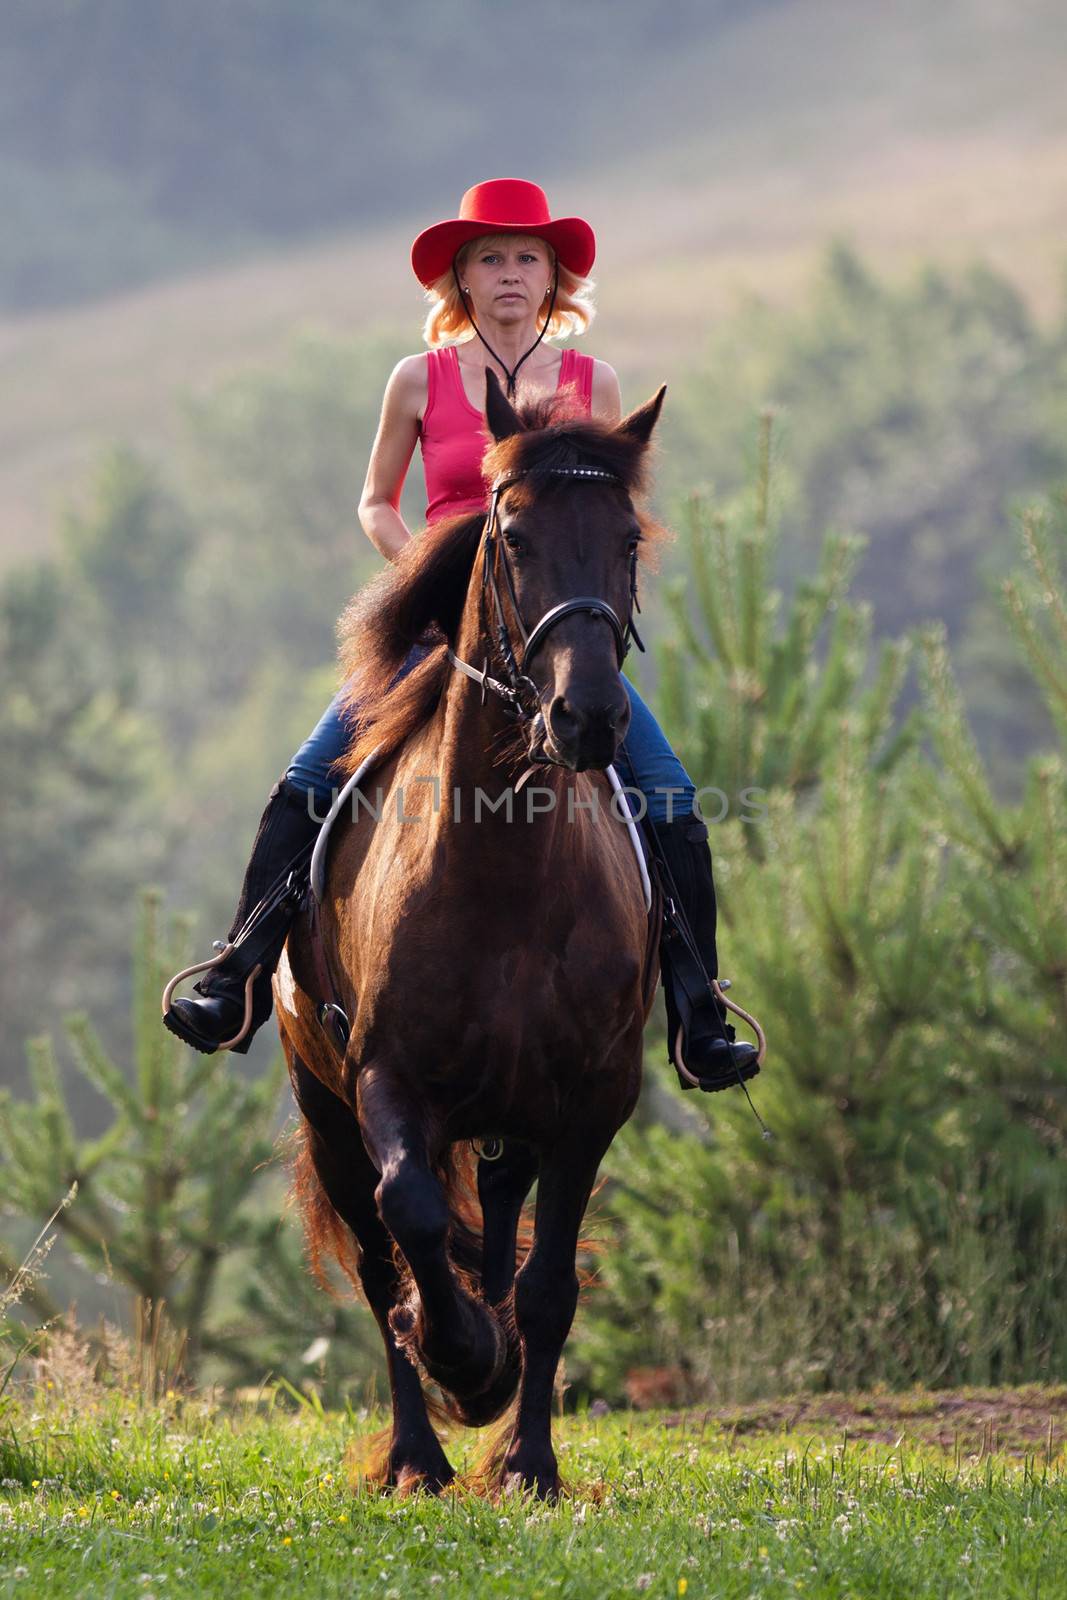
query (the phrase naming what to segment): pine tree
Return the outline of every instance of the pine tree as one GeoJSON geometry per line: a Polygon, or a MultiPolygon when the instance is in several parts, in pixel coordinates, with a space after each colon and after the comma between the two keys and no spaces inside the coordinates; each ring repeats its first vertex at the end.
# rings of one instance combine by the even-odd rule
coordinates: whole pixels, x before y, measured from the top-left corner
{"type": "Polygon", "coordinates": [[[739,1003],[759,1017],[769,1039],[768,1067],[756,1095],[777,1136],[768,1148],[738,1095],[689,1102],[730,1126],[747,1163],[745,1192],[762,1195],[783,1165],[816,1186],[830,1211],[849,1193],[876,1191],[893,1172],[905,1143],[913,1163],[936,1164],[944,1097],[939,1069],[951,1040],[952,974],[962,956],[963,927],[946,880],[943,840],[925,813],[926,766],[919,751],[922,711],[896,714],[910,650],[909,640],[887,641],[872,662],[869,608],[849,601],[848,586],[860,540],[828,535],[816,579],[802,582],[786,611],[768,581],[775,540],[771,486],[772,417],[763,414],[757,468],[750,492],[718,515],[691,501],[689,552],[693,581],[672,590],[671,604],[681,638],[666,649],[665,722],[692,771],[732,796],[762,791],[762,815],[733,814],[710,829],[720,909],[720,972],[731,977],[739,1003]]]}
{"type": "Polygon", "coordinates": [[[975,965],[982,982],[963,985],[960,997],[966,1043],[964,1072],[972,1093],[970,1111],[977,1162],[1006,1162],[1028,1187],[1037,1179],[1034,1164],[1043,1154],[1058,1164],[1067,1149],[1067,516],[1034,506],[1020,516],[1020,533],[1026,567],[1002,581],[1000,592],[1005,614],[1047,706],[1061,745],[1030,757],[1021,804],[999,805],[965,718],[940,627],[922,632],[924,693],[930,708],[929,730],[942,767],[937,793],[939,823],[953,847],[955,890],[970,922],[970,939],[983,958],[975,965]]]}
{"type": "MultiPolygon", "coordinates": [[[[163,1335],[182,1352],[181,1367],[190,1381],[209,1372],[235,1386],[261,1385],[273,1372],[332,1401],[379,1386],[384,1376],[380,1336],[369,1311],[346,1280],[326,1293],[307,1268],[299,1219],[286,1206],[279,1113],[290,1089],[280,1060],[252,1082],[237,1074],[231,1056],[198,1056],[161,1026],[159,1000],[166,977],[180,965],[187,931],[179,922],[168,941],[159,932],[159,893],[147,890],[141,897],[134,956],[132,1062],[113,1060],[85,1015],[67,1016],[63,1029],[78,1072],[110,1104],[112,1120],[100,1136],[88,1140],[77,1133],[52,1039],[41,1035],[27,1044],[33,1098],[26,1102],[0,1091],[0,1209],[34,1220],[50,1215],[65,1190],[76,1184],[76,1196],[55,1218],[55,1229],[81,1264],[126,1286],[133,1298],[130,1320],[141,1346],[155,1347],[163,1335]]],[[[54,1319],[61,1310],[38,1280],[24,1280],[20,1300],[39,1318],[54,1319]]],[[[17,1255],[0,1240],[0,1274],[15,1277],[17,1255]]]]}
{"type": "MultiPolygon", "coordinates": [[[[584,1348],[589,1373],[617,1388],[641,1345],[627,1330],[655,1328],[658,1347],[644,1358],[675,1363],[696,1394],[765,1392],[781,1385],[1015,1381],[1063,1377],[1067,1355],[1060,1310],[1067,1283],[1062,1165],[1067,1097],[1067,795],[1061,751],[1032,757],[1023,804],[1006,808],[995,798],[960,702],[941,629],[919,630],[922,703],[895,727],[896,701],[910,640],[886,646],[870,688],[863,611],[848,604],[845,585],[803,585],[783,622],[765,584],[766,461],[752,497],[710,522],[703,513],[690,525],[695,581],[672,597],[683,642],[669,657],[668,732],[727,789],[766,784],[765,816],[756,824],[734,815],[711,830],[720,906],[720,968],[768,1032],[769,1056],[752,1092],[775,1137],[765,1142],[741,1095],[687,1096],[688,1134],[635,1123],[610,1152],[608,1202],[621,1238],[605,1262],[584,1348]],[[822,664],[815,658],[821,624],[830,633],[822,664]]],[[[1007,612],[1060,730],[1067,705],[1067,588],[1047,517],[1028,516],[1022,532],[1029,571],[1004,583],[1007,612]]],[[[827,539],[823,575],[842,543],[827,539]]]]}
{"type": "Polygon", "coordinates": [[[159,895],[148,891],[142,896],[135,944],[133,1057],[130,1071],[112,1059],[86,1016],[68,1016],[63,1027],[77,1070],[109,1104],[112,1119],[102,1135],[88,1140],[77,1133],[67,1102],[54,1043],[48,1035],[35,1038],[27,1045],[33,1097],[26,1102],[0,1092],[0,1206],[29,1218],[48,1217],[65,1190],[77,1183],[77,1200],[59,1214],[55,1225],[77,1259],[94,1273],[106,1272],[130,1290],[142,1308],[148,1338],[155,1337],[163,1318],[186,1339],[185,1369],[191,1376],[214,1343],[210,1321],[222,1266],[229,1256],[253,1243],[255,1229],[247,1204],[272,1153],[281,1083],[276,1073],[251,1083],[235,1077],[227,1058],[199,1056],[185,1047],[160,1025],[159,998],[166,977],[180,963],[175,938],[166,946],[158,930],[159,895]]]}
{"type": "MultiPolygon", "coordinates": [[[[781,623],[782,595],[768,585],[778,542],[772,497],[773,412],[762,413],[754,484],[724,508],[714,508],[700,495],[691,496],[686,507],[688,573],[666,585],[666,597],[677,634],[659,646],[659,705],[664,722],[698,784],[716,787],[727,797],[730,816],[743,809],[744,791],[788,791],[799,797],[816,788],[840,732],[840,718],[847,712],[856,758],[887,774],[918,737],[918,720],[912,715],[894,730],[893,717],[910,654],[906,640],[885,642],[876,670],[870,665],[870,607],[848,601],[848,588],[865,541],[852,535],[827,536],[815,578],[802,580],[781,623]]],[[[745,836],[754,857],[762,855],[760,827],[749,826],[745,836]]]]}

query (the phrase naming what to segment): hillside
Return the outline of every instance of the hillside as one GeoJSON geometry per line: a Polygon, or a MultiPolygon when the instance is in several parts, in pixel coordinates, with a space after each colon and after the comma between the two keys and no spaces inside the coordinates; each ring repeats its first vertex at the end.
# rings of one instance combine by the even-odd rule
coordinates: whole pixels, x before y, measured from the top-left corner
{"type": "MultiPolygon", "coordinates": [[[[1054,45],[1056,8],[1043,0],[1021,7],[955,0],[933,13],[913,0],[862,15],[841,0],[802,0],[788,7],[758,8],[687,49],[657,54],[650,83],[593,72],[590,93],[631,96],[637,137],[590,139],[564,171],[559,155],[530,157],[560,211],[582,210],[598,227],[601,316],[595,345],[616,361],[630,399],[678,370],[710,324],[749,291],[786,302],[799,294],[828,235],[845,235],[887,271],[905,271],[922,256],[957,264],[979,254],[1014,278],[1040,315],[1057,310],[1065,266],[1061,242],[1067,210],[1067,120],[1054,45]]],[[[0,563],[48,547],[61,507],[83,488],[86,468],[103,441],[119,436],[168,455],[178,437],[181,393],[204,390],[229,371],[279,360],[291,329],[309,322],[351,333],[398,332],[415,348],[421,300],[405,263],[410,239],[433,210],[445,210],[477,172],[439,162],[436,206],[412,206],[398,218],[79,306],[0,320],[0,357],[7,380],[0,392],[0,563]]],[[[517,149],[514,137],[493,144],[493,166],[517,149]]]]}

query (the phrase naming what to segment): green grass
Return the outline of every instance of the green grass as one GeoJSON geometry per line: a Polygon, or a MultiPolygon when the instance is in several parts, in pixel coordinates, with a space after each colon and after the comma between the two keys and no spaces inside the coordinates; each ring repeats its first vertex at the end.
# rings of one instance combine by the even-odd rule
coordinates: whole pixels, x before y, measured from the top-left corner
{"type": "MultiPolygon", "coordinates": [[[[352,1488],[349,1446],[382,1419],[317,1413],[225,1409],[197,1400],[141,1408],[118,1398],[82,1409],[39,1401],[35,1411],[19,1402],[0,1421],[0,1596],[156,1597],[265,1595],[470,1597],[667,1596],[943,1597],[1048,1597],[1067,1594],[1067,1490],[1062,1457],[1043,1447],[1022,1455],[852,1442],[846,1431],[781,1434],[746,1440],[707,1414],[669,1418],[656,1414],[568,1418],[556,1427],[560,1460],[571,1494],[553,1508],[517,1498],[494,1504],[470,1492],[402,1500],[352,1488]]],[[[481,1441],[459,1435],[449,1446],[457,1466],[481,1441]]]]}

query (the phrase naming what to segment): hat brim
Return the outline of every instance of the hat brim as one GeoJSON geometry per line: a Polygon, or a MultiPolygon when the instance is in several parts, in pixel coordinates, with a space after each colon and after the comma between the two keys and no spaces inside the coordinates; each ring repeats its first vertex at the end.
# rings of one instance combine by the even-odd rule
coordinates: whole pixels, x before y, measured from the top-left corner
{"type": "Polygon", "coordinates": [[[577,276],[584,277],[590,272],[595,258],[595,237],[589,224],[580,218],[563,218],[540,224],[521,223],[509,224],[475,220],[451,220],[438,223],[423,231],[414,242],[411,253],[412,266],[418,280],[428,289],[450,268],[456,253],[463,244],[482,236],[497,234],[525,234],[547,240],[562,265],[577,276]]]}

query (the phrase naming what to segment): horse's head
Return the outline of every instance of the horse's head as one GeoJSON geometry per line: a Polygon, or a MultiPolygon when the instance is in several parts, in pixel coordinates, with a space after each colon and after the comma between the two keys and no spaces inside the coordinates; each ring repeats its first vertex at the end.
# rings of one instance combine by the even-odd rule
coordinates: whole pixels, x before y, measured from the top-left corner
{"type": "Polygon", "coordinates": [[[530,754],[576,770],[605,767],[613,761],[629,724],[630,708],[620,669],[631,631],[640,547],[653,525],[636,510],[633,497],[642,486],[644,459],[663,401],[665,388],[614,427],[561,413],[551,399],[513,409],[491,370],[487,370],[487,419],[496,443],[486,455],[485,470],[493,491],[485,557],[485,621],[528,703],[541,706],[531,725],[530,754]]]}

